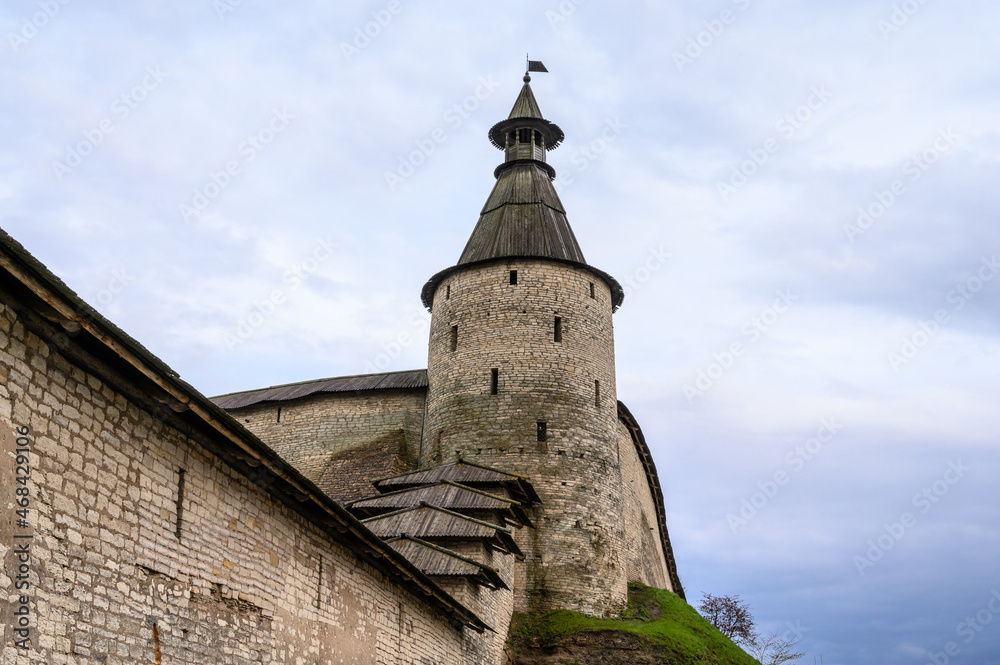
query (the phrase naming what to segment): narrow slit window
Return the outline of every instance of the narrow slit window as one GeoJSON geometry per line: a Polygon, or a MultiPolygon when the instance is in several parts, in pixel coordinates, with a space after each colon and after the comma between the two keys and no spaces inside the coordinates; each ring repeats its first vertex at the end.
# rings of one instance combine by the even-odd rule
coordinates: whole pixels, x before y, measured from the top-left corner
{"type": "Polygon", "coordinates": [[[595,287],[593,282],[589,283],[590,298],[594,299],[596,297],[595,294],[595,287]]]}
{"type": "Polygon", "coordinates": [[[181,539],[181,535],[183,514],[183,505],[185,478],[186,471],[183,469],[179,469],[178,476],[176,510],[175,537],[179,540],[181,539]]]}
{"type": "Polygon", "coordinates": [[[547,441],[547,423],[544,421],[537,421],[536,431],[537,435],[537,442],[543,442],[547,441]]]}
{"type": "Polygon", "coordinates": [[[457,350],[458,340],[458,326],[454,324],[451,328],[450,337],[450,349],[453,353],[457,350]]]}
{"type": "Polygon", "coordinates": [[[498,384],[499,372],[498,368],[492,368],[491,371],[491,395],[498,395],[498,384]]]}
{"type": "Polygon", "coordinates": [[[555,317],[554,322],[554,338],[553,336],[555,342],[562,342],[562,321],[561,317],[555,317]]]}
{"type": "Polygon", "coordinates": [[[510,270],[509,277],[509,283],[512,285],[517,285],[518,279],[517,270],[510,270]]]}
{"type": "MultiPolygon", "coordinates": [[[[446,286],[446,300],[450,299],[450,295],[451,289],[450,284],[446,286]]],[[[593,285],[591,285],[591,289],[593,292],[593,285]]]]}
{"type": "Polygon", "coordinates": [[[322,554],[319,555],[318,576],[317,585],[316,608],[320,608],[321,604],[322,583],[323,579],[323,558],[322,554]]]}
{"type": "Polygon", "coordinates": [[[281,407],[278,407],[277,411],[276,422],[279,423],[281,422],[281,407]]]}
{"type": "Polygon", "coordinates": [[[601,398],[600,391],[600,383],[599,379],[594,381],[595,397],[595,406],[600,407],[600,402],[601,398]]]}

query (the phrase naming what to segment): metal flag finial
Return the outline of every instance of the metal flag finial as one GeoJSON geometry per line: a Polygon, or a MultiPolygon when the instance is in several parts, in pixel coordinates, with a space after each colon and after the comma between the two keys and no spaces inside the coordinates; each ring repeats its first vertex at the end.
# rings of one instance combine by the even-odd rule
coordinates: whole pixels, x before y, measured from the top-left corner
{"type": "Polygon", "coordinates": [[[530,77],[529,72],[543,72],[547,73],[548,71],[541,61],[531,61],[526,53],[526,72],[524,78],[524,82],[526,83],[530,82],[530,77]]]}

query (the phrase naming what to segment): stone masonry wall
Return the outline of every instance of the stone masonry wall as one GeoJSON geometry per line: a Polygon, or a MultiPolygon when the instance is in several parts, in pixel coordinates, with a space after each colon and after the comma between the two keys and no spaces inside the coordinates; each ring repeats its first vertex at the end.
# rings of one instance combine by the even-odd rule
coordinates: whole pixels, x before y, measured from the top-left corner
{"type": "Polygon", "coordinates": [[[624,495],[624,505],[625,541],[627,561],[627,576],[629,582],[638,582],[658,588],[673,590],[663,549],[656,510],[648,480],[631,436],[624,424],[620,423],[618,437],[624,495]]]}
{"type": "Polygon", "coordinates": [[[611,296],[608,286],[589,272],[575,266],[544,260],[519,259],[468,267],[443,280],[434,296],[429,349],[427,406],[422,447],[421,467],[462,457],[470,461],[529,476],[543,503],[531,513],[536,528],[519,530],[516,539],[527,559],[516,571],[515,611],[568,608],[594,615],[614,614],[625,608],[627,587],[624,550],[623,501],[619,454],[611,296]],[[498,369],[497,394],[491,394],[491,372],[498,369]],[[545,441],[539,441],[537,422],[546,423],[545,441]],[[560,317],[561,341],[555,341],[555,317],[560,317]],[[518,270],[517,285],[510,284],[510,270],[518,270]],[[600,382],[600,401],[595,394],[595,380],[600,382]]]}
{"type": "MultiPolygon", "coordinates": [[[[331,460],[336,457],[341,463],[349,451],[368,447],[380,440],[392,444],[393,452],[399,449],[397,436],[403,437],[405,454],[403,458],[387,464],[386,476],[414,468],[418,458],[424,410],[425,389],[420,388],[412,390],[385,390],[319,394],[279,403],[266,403],[230,410],[233,416],[310,480],[318,483],[331,460]]],[[[374,493],[374,488],[366,487],[360,496],[374,493]]],[[[350,497],[338,496],[341,501],[350,497]]]]}
{"type": "MultiPolygon", "coordinates": [[[[0,428],[28,426],[32,442],[30,491],[33,529],[31,568],[32,649],[25,652],[13,646],[12,622],[3,620],[0,662],[11,664],[250,663],[462,663],[464,634],[406,589],[391,582],[313,524],[205,450],[68,361],[19,322],[8,305],[0,308],[0,428]],[[185,469],[180,538],[176,537],[179,469],[185,469]]],[[[4,567],[0,587],[6,608],[16,601],[12,580],[17,563],[8,539],[0,544],[4,567]]],[[[1,507],[10,507],[11,482],[4,477],[1,507]]],[[[0,454],[10,462],[9,435],[0,454]]]]}

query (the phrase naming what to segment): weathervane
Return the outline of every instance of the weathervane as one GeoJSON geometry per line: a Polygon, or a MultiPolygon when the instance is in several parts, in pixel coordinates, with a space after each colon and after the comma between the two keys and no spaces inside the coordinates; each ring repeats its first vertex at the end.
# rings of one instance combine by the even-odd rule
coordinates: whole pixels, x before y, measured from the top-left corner
{"type": "Polygon", "coordinates": [[[541,61],[532,61],[528,58],[528,54],[526,54],[526,72],[524,78],[524,82],[526,83],[530,82],[530,77],[529,72],[542,72],[549,73],[541,61]]]}

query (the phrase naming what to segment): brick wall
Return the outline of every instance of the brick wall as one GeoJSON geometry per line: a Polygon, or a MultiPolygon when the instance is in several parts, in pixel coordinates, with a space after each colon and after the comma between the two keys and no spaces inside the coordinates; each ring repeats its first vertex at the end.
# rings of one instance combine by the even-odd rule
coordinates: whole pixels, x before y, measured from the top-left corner
{"type": "MultiPolygon", "coordinates": [[[[201,443],[170,427],[67,360],[20,323],[9,306],[0,306],[0,366],[7,379],[0,388],[0,427],[29,426],[33,442],[31,490],[34,532],[32,570],[33,650],[25,654],[12,645],[11,623],[4,622],[0,660],[4,663],[314,663],[461,663],[466,631],[452,626],[429,606],[367,564],[311,522],[211,455],[201,443]],[[179,539],[176,535],[179,470],[184,469],[184,497],[179,539]]],[[[7,605],[12,603],[12,554],[7,541],[0,543],[6,573],[0,576],[0,591],[7,605]]],[[[2,485],[5,494],[12,489],[7,476],[2,485]]],[[[0,503],[7,510],[9,496],[0,503]]]]}
{"type": "Polygon", "coordinates": [[[471,461],[529,476],[543,503],[532,514],[536,529],[521,529],[516,536],[528,559],[516,570],[515,610],[524,611],[568,608],[594,615],[614,614],[625,608],[627,584],[624,550],[623,499],[620,469],[611,296],[608,286],[584,269],[551,261],[520,259],[468,267],[443,280],[434,296],[429,348],[427,400],[421,466],[463,457],[471,461]],[[491,369],[498,369],[497,394],[491,394],[491,369]],[[537,422],[546,422],[546,441],[538,441],[537,422]],[[555,341],[555,317],[560,318],[561,340],[555,341]],[[517,270],[517,285],[510,284],[510,270],[517,270]],[[595,381],[600,381],[600,404],[596,402],[595,381]]]}

